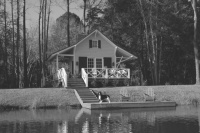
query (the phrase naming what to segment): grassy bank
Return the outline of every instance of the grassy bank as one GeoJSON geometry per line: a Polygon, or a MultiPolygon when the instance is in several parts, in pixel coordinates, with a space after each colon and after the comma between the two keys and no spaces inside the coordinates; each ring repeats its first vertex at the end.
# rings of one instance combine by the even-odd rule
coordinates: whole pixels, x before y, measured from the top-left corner
{"type": "Polygon", "coordinates": [[[144,97],[143,95],[146,91],[149,88],[153,88],[155,93],[156,101],[174,101],[179,105],[188,105],[192,104],[197,105],[195,104],[200,104],[200,85],[173,85],[171,86],[139,86],[125,87],[107,88],[94,88],[93,90],[101,91],[105,92],[111,96],[111,101],[120,101],[120,90],[123,89],[127,90],[127,91],[131,98],[131,101],[144,101],[144,97]]]}
{"type": "MultiPolygon", "coordinates": [[[[31,88],[27,89],[1,89],[0,92],[0,109],[21,108],[31,109],[38,108],[60,108],[70,106],[80,106],[80,104],[75,95],[73,89],[55,88],[31,88]]],[[[180,85],[178,86],[154,86],[150,87],[153,88],[155,92],[157,101],[174,101],[179,105],[200,104],[200,86],[194,85],[180,85]]],[[[110,95],[111,99],[111,102],[115,102],[120,101],[120,90],[123,89],[127,90],[128,93],[131,97],[131,101],[144,101],[144,95],[143,97],[144,92],[151,86],[138,86],[136,87],[124,87],[102,88],[91,88],[94,90],[98,91],[102,91],[110,95]]]]}
{"type": "Polygon", "coordinates": [[[3,109],[11,109],[16,108],[14,109],[23,108],[29,109],[36,108],[59,108],[69,106],[74,106],[79,105],[79,102],[75,96],[74,92],[75,91],[71,89],[57,88],[30,88],[28,89],[1,89],[0,92],[0,108],[3,109]]]}

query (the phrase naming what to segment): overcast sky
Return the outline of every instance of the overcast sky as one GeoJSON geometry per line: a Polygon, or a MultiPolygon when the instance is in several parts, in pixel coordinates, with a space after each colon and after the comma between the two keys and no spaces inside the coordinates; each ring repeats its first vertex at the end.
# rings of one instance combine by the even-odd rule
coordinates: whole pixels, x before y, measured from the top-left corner
{"type": "MultiPolygon", "coordinates": [[[[39,5],[39,0],[27,0],[27,11],[26,9],[27,13],[26,16],[27,22],[26,20],[27,24],[27,28],[31,27],[35,27],[33,26],[37,25],[38,21],[39,5]]],[[[55,21],[56,19],[67,11],[67,7],[65,3],[63,1],[65,0],[52,0],[53,3],[51,9],[52,10],[51,13],[51,21],[55,21]]],[[[80,18],[81,20],[83,17],[83,9],[80,8],[80,4],[84,1],[82,0],[76,0],[76,1],[70,4],[70,12],[72,12],[78,15],[80,18]]]]}

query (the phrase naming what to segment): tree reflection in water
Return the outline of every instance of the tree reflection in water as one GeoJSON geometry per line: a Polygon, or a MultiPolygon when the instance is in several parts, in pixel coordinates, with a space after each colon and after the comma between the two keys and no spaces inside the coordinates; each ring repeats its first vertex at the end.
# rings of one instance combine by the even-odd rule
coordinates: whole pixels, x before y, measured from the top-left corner
{"type": "Polygon", "coordinates": [[[58,128],[57,133],[68,133],[68,125],[67,121],[63,121],[58,123],[58,128]]]}
{"type": "Polygon", "coordinates": [[[159,133],[195,133],[199,132],[199,129],[200,107],[179,106],[176,108],[159,108],[133,109],[99,110],[75,109],[49,110],[37,110],[31,111],[27,110],[13,111],[8,111],[0,112],[0,133],[123,133],[159,133]]]}

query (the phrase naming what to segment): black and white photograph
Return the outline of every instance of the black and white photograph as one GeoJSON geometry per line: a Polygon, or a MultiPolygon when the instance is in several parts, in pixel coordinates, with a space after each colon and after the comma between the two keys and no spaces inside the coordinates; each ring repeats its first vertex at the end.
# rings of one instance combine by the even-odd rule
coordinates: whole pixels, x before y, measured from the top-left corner
{"type": "Polygon", "coordinates": [[[200,133],[200,0],[0,0],[0,133],[200,133]]]}

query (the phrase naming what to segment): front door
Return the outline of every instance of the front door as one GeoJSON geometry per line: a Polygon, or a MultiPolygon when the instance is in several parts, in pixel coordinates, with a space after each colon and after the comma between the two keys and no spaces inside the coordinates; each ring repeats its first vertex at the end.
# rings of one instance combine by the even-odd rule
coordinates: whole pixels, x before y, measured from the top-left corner
{"type": "Polygon", "coordinates": [[[108,68],[112,68],[112,58],[110,57],[104,57],[104,66],[108,68]]]}
{"type": "Polygon", "coordinates": [[[81,73],[81,68],[87,68],[87,57],[79,57],[79,73],[81,73]]]}

